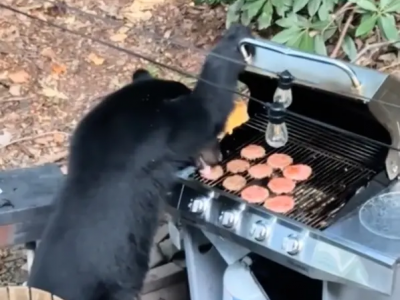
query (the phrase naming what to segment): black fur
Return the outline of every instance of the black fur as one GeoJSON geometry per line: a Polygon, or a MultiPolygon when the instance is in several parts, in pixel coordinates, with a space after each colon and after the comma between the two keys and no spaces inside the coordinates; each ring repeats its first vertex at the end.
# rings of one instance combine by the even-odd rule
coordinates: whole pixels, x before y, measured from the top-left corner
{"type": "Polygon", "coordinates": [[[148,71],[144,69],[138,69],[133,73],[132,80],[134,82],[138,82],[136,81],[140,80],[152,79],[152,77],[148,71]]]}
{"type": "MultiPolygon", "coordinates": [[[[197,168],[203,168],[204,164],[212,166],[217,164],[223,159],[222,154],[220,150],[219,143],[217,138],[216,138],[199,151],[201,153],[196,153],[192,159],[190,165],[194,164],[197,168]]],[[[133,73],[132,80],[134,82],[138,82],[139,80],[143,80],[154,79],[147,70],[143,69],[138,69],[133,73]]],[[[187,93],[190,92],[188,88],[187,93]]]]}
{"type": "MultiPolygon", "coordinates": [[[[71,142],[68,174],[64,185],[55,201],[55,210],[44,233],[36,254],[28,285],[48,291],[66,300],[133,300],[141,290],[144,278],[148,270],[149,253],[158,222],[162,199],[175,182],[174,173],[195,155],[214,141],[223,128],[227,118],[233,107],[234,94],[199,82],[192,92],[182,83],[148,78],[148,73],[141,70],[139,76],[133,75],[134,82],[109,96],[89,113],[78,125],[71,142]]],[[[234,90],[240,73],[244,70],[244,64],[237,64],[208,55],[200,77],[219,85],[234,90]]],[[[250,36],[249,30],[238,25],[231,27],[214,49],[214,53],[239,61],[244,61],[237,47],[239,39],[250,36]]]]}

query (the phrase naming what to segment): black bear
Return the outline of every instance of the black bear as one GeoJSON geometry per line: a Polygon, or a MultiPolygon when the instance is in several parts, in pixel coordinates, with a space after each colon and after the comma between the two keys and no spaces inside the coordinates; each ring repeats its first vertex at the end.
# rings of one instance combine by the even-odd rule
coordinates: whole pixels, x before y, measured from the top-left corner
{"type": "Polygon", "coordinates": [[[41,239],[32,267],[28,285],[50,292],[66,300],[131,300],[138,296],[148,269],[149,255],[164,197],[176,182],[175,173],[189,162],[205,148],[214,143],[234,106],[234,93],[239,75],[245,68],[244,58],[238,47],[240,39],[251,37],[250,30],[240,25],[232,25],[207,57],[199,77],[214,84],[210,85],[200,79],[192,91],[179,82],[155,79],[146,70],[138,70],[133,76],[133,82],[108,96],[82,119],[75,130],[71,142],[67,176],[64,184],[54,202],[55,208],[41,239]]]}

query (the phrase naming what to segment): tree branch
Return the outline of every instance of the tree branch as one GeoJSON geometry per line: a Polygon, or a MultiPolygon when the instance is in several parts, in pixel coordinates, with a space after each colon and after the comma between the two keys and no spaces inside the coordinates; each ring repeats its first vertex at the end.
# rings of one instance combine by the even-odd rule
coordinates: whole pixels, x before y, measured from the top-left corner
{"type": "Polygon", "coordinates": [[[336,58],[340,50],[343,43],[345,37],[353,20],[355,12],[355,9],[353,8],[351,13],[347,19],[342,31],[340,35],[336,45],[330,56],[332,58],[336,58]]]}

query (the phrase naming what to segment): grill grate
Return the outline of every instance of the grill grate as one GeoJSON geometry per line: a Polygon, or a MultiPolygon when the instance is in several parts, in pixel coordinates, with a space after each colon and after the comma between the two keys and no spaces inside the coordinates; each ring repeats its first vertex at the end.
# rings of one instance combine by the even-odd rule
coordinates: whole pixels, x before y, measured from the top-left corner
{"type": "MultiPolygon", "coordinates": [[[[270,155],[278,152],[290,155],[296,163],[303,163],[312,167],[314,173],[307,181],[297,184],[293,194],[295,201],[295,207],[285,216],[317,229],[326,228],[339,210],[345,205],[347,199],[352,195],[373,176],[383,169],[382,159],[387,153],[387,148],[368,142],[363,142],[356,139],[339,134],[334,131],[292,117],[287,120],[289,132],[289,141],[286,146],[279,149],[274,149],[268,146],[264,140],[264,134],[268,121],[265,115],[256,115],[245,125],[240,128],[230,137],[235,145],[228,149],[229,153],[221,164],[226,171],[226,163],[235,158],[240,158],[240,150],[251,143],[263,146],[266,150],[267,154],[264,158],[252,161],[251,165],[265,162],[270,155]]],[[[240,192],[229,192],[222,185],[223,180],[232,174],[225,171],[224,176],[215,181],[204,180],[197,172],[191,178],[209,186],[222,190],[228,193],[240,196],[240,192]]],[[[248,182],[247,186],[255,183],[265,187],[269,180],[254,180],[246,173],[242,173],[248,182]]],[[[282,176],[281,171],[273,173],[273,177],[282,176]]]]}

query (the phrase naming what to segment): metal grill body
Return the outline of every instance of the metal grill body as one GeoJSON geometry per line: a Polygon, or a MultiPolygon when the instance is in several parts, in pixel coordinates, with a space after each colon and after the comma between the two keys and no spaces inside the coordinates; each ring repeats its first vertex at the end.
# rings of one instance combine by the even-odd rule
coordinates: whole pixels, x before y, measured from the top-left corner
{"type": "MultiPolygon", "coordinates": [[[[400,185],[397,180],[400,160],[400,135],[396,124],[400,118],[400,98],[394,94],[400,95],[400,84],[392,78],[380,73],[324,58],[294,52],[281,46],[260,41],[246,40],[256,46],[256,54],[250,67],[240,80],[248,86],[252,97],[271,103],[277,83],[274,75],[287,69],[296,77],[296,85],[292,88],[294,99],[289,109],[292,113],[288,118],[289,141],[285,147],[276,149],[267,146],[263,136],[268,122],[264,105],[253,101],[249,103],[250,120],[221,141],[221,148],[224,155],[223,167],[229,161],[240,157],[240,150],[248,144],[262,145],[266,150],[266,157],[251,163],[264,163],[269,155],[277,152],[289,154],[296,163],[304,163],[312,168],[313,174],[306,182],[298,183],[293,193],[295,204],[294,208],[285,214],[276,214],[259,205],[248,204],[240,198],[240,191],[233,193],[224,189],[222,183],[228,172],[216,181],[206,181],[193,169],[186,169],[179,175],[180,182],[168,198],[169,210],[176,220],[219,235],[271,260],[315,279],[340,283],[371,290],[390,296],[395,288],[400,252],[400,240],[389,240],[373,234],[363,227],[358,219],[361,205],[374,196],[384,192],[400,190],[400,185]],[[269,71],[260,71],[260,67],[269,71]],[[350,75],[350,81],[344,75],[350,75]],[[310,58],[306,63],[304,57],[310,58]]],[[[269,180],[254,181],[247,174],[240,174],[246,177],[248,184],[256,183],[265,186],[269,180]]]]}

